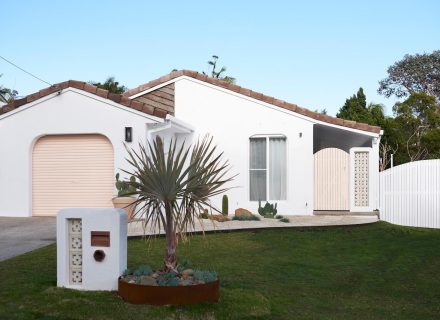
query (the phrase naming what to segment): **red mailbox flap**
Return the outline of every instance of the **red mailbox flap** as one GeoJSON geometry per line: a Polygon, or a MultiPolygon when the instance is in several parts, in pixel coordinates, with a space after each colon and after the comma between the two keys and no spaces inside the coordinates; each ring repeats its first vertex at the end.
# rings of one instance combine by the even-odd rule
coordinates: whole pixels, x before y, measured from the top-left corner
{"type": "Polygon", "coordinates": [[[91,246],[106,247],[110,247],[110,232],[106,231],[91,231],[91,246]]]}

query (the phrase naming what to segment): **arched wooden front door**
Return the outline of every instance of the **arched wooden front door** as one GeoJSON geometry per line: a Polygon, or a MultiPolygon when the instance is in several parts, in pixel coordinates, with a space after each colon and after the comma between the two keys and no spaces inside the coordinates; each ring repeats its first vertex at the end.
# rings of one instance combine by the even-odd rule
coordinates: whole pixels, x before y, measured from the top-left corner
{"type": "Polygon", "coordinates": [[[349,169],[350,165],[349,158],[349,153],[337,148],[326,148],[319,151],[314,154],[314,210],[349,210],[349,169]]]}

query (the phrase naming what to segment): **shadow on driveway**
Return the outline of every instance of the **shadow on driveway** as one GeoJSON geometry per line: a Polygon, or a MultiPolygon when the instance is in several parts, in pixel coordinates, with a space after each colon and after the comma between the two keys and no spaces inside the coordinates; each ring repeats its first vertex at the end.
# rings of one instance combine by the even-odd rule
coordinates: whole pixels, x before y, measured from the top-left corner
{"type": "Polygon", "coordinates": [[[0,261],[5,260],[24,253],[46,246],[55,242],[56,240],[56,217],[28,217],[20,218],[0,217],[0,261]]]}

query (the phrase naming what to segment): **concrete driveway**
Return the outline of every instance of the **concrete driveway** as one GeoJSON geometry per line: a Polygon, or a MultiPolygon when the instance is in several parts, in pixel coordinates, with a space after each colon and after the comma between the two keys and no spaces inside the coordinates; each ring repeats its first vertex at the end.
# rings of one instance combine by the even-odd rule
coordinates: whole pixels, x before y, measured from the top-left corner
{"type": "Polygon", "coordinates": [[[18,218],[0,217],[0,261],[8,259],[13,257],[48,245],[56,241],[56,217],[34,217],[18,218]]]}

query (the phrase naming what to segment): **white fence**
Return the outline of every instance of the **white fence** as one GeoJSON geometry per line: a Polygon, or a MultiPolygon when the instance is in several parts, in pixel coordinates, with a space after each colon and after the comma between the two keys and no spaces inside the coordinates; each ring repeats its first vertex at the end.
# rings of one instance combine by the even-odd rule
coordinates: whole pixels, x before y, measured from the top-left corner
{"type": "Polygon", "coordinates": [[[440,158],[433,160],[426,160],[408,163],[391,168],[380,173],[380,216],[382,220],[401,225],[410,226],[436,228],[440,228],[440,158]]]}

